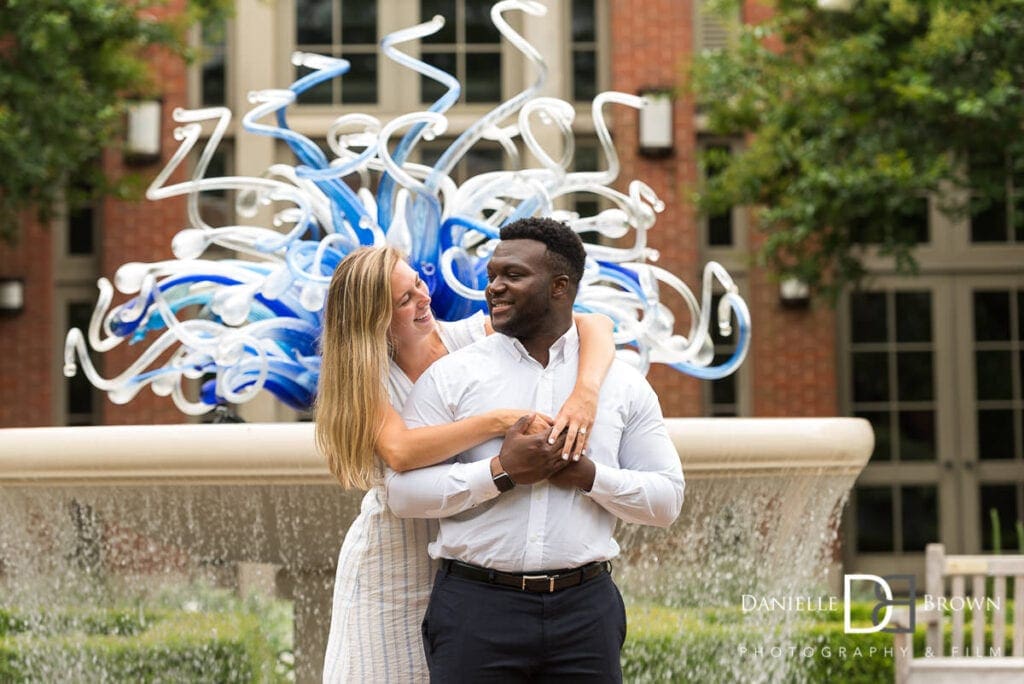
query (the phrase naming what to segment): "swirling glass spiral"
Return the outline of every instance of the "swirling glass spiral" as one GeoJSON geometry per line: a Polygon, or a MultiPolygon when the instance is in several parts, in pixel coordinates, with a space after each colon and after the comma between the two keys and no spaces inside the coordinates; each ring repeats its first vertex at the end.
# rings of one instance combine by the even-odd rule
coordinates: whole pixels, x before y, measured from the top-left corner
{"type": "Polygon", "coordinates": [[[126,403],[147,385],[158,395],[171,397],[181,412],[198,416],[223,403],[244,403],[264,389],[295,410],[309,409],[315,396],[320,363],[318,345],[325,293],[333,271],[346,254],[363,245],[393,244],[404,250],[430,289],[435,315],[444,320],[460,319],[485,308],[486,267],[502,225],[526,216],[543,215],[567,222],[576,231],[633,243],[622,247],[587,244],[587,266],[575,306],[579,311],[604,313],[614,320],[619,354],[645,372],[651,363],[662,363],[699,378],[716,379],[732,373],[742,362],[750,343],[749,312],[729,274],[714,261],[705,265],[700,301],[678,277],[652,264],[658,254],[647,246],[647,237],[664,205],[648,185],[633,179],[626,193],[613,189],[620,166],[604,116],[608,105],[643,108],[644,99],[620,92],[602,92],[592,100],[592,118],[608,167],[597,172],[573,172],[575,110],[568,102],[538,95],[548,71],[539,53],[507,23],[505,12],[543,15],[546,7],[533,1],[503,0],[492,7],[491,18],[498,30],[537,70],[533,84],[477,120],[452,142],[432,167],[408,161],[418,142],[439,136],[448,128],[446,114],[459,98],[460,84],[453,76],[400,51],[398,45],[436,33],[445,23],[442,17],[387,35],[380,48],[388,58],[442,84],[447,92],[426,110],[404,114],[385,123],[365,113],[339,115],[326,133],[330,157],[309,138],[288,128],[287,111],[301,93],[329,79],[343,78],[351,65],[343,59],[296,52],[291,61],[312,71],[286,88],[251,93],[253,108],[242,117],[245,132],[282,139],[296,156],[294,165],[275,164],[259,177],[207,177],[210,162],[231,120],[226,107],[174,111],[179,149],[147,190],[149,200],[186,196],[189,222],[172,240],[173,259],[152,263],[126,263],[117,270],[113,283],[100,278],[98,300],[87,333],[73,328],[66,337],[64,372],[70,376],[80,368],[115,403],[126,403]],[[451,175],[457,164],[479,140],[500,142],[513,168],[474,176],[457,185],[451,175]],[[201,193],[236,191],[236,215],[246,220],[271,211],[270,225],[208,225],[199,213],[201,193]],[[102,378],[90,361],[89,348],[103,353],[127,341],[143,349],[129,367],[115,377],[102,378]],[[608,208],[590,217],[555,208],[557,199],[580,193],[599,196],[608,208]],[[713,313],[723,336],[738,332],[731,357],[715,366],[709,326],[713,313]],[[658,297],[662,287],[678,292],[688,309],[687,335],[676,333],[676,316],[658,297]],[[210,132],[189,180],[168,185],[169,177],[195,149],[205,130],[210,132]],[[556,126],[560,143],[557,159],[537,141],[539,129],[556,126]],[[243,258],[202,258],[214,244],[243,258]],[[538,163],[524,168],[516,137],[538,163]],[[723,294],[712,313],[712,293],[716,279],[723,294]],[[114,288],[130,297],[111,309],[114,288]],[[197,399],[187,386],[204,378],[197,399]]]}

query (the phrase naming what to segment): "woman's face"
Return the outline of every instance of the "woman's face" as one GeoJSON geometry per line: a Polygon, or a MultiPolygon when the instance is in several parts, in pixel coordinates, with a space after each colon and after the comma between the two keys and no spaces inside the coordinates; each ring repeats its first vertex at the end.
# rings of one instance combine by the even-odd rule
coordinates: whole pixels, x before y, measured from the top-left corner
{"type": "Polygon", "coordinates": [[[435,322],[429,306],[431,300],[426,285],[419,276],[407,263],[400,261],[396,265],[391,275],[391,281],[393,312],[389,332],[392,340],[396,346],[413,343],[431,334],[435,326],[435,322]]]}

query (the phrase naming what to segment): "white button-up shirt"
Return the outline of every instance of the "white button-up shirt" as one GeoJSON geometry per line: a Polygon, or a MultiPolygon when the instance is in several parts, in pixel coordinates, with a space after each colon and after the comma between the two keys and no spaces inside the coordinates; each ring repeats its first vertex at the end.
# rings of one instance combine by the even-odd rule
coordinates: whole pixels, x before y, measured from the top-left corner
{"type": "MultiPolygon", "coordinates": [[[[616,520],[667,527],[678,515],[683,501],[684,483],[679,457],[668,436],[656,395],[644,377],[626,363],[614,361],[600,391],[598,410],[588,446],[588,456],[595,462],[596,474],[591,492],[558,487],[544,481],[531,485],[519,485],[500,496],[490,473],[490,459],[499,453],[502,439],[494,438],[440,465],[403,473],[387,472],[387,504],[400,517],[440,518],[440,532],[428,551],[433,558],[450,558],[506,572],[525,572],[570,568],[615,557],[620,550],[612,536],[616,520]]],[[[403,417],[409,427],[449,423],[497,408],[519,408],[555,416],[575,385],[580,350],[575,324],[551,346],[547,367],[534,360],[519,341],[498,333],[438,360],[420,377],[405,405],[403,417]]]]}

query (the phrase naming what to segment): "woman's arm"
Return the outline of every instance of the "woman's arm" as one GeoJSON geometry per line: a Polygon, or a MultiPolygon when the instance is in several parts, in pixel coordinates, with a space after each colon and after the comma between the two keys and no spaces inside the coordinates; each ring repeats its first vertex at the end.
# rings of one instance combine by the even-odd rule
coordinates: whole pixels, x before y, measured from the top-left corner
{"type": "MultiPolygon", "coordinates": [[[[409,429],[395,409],[387,404],[384,418],[375,445],[375,450],[393,471],[400,472],[437,464],[448,458],[497,436],[501,436],[521,417],[534,412],[516,409],[499,409],[448,424],[409,429]]],[[[534,420],[529,433],[548,429],[551,421],[538,414],[539,419],[534,420]]]]}
{"type": "Polygon", "coordinates": [[[567,429],[563,458],[568,459],[571,454],[574,461],[578,461],[587,444],[596,414],[600,389],[609,368],[615,356],[615,345],[612,337],[614,325],[610,318],[602,314],[574,314],[574,320],[577,326],[580,340],[579,364],[576,385],[555,418],[548,442],[553,443],[558,434],[567,429]]]}

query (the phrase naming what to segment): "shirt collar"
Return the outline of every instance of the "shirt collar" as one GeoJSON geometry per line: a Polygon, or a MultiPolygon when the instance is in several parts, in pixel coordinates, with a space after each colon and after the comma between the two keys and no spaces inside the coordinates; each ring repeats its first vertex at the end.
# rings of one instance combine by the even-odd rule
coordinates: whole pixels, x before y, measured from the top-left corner
{"type": "MultiPolygon", "coordinates": [[[[562,336],[555,340],[549,349],[549,365],[563,362],[568,358],[573,358],[579,347],[579,335],[574,321],[562,336]]],[[[521,342],[517,339],[497,332],[503,342],[503,346],[509,354],[519,361],[533,358],[521,342]]]]}

